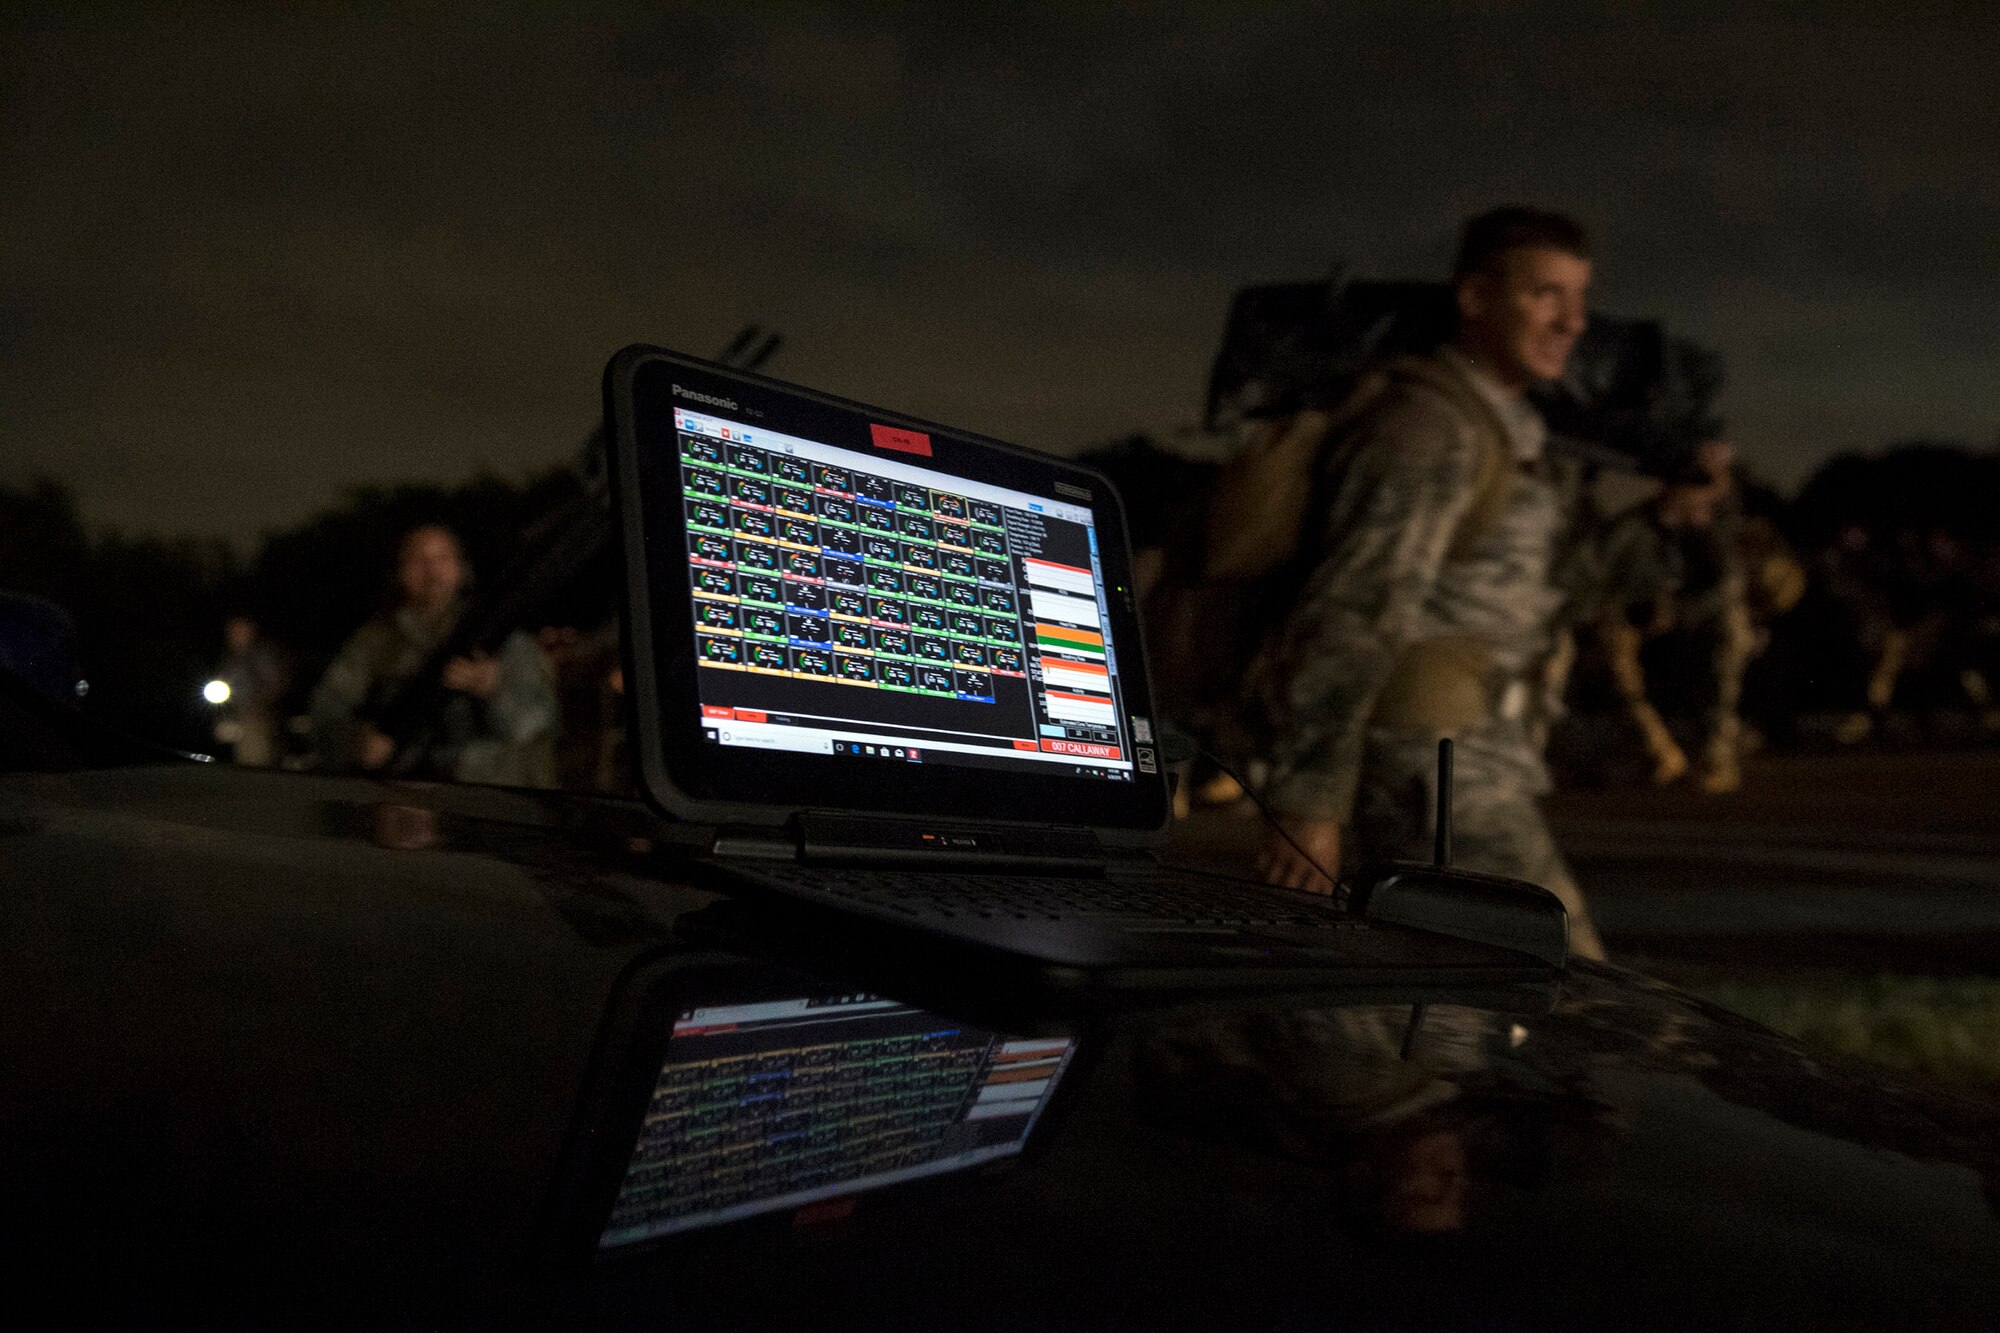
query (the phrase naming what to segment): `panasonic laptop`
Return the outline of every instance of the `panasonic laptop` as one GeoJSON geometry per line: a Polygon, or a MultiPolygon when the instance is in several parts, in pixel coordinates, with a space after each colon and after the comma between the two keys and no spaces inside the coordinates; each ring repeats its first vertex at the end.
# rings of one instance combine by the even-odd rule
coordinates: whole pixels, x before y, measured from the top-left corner
{"type": "Polygon", "coordinates": [[[670,815],[714,832],[700,861],[706,883],[815,904],[829,927],[880,942],[947,939],[1030,972],[1045,984],[1090,987],[1235,986],[1439,975],[1499,982],[1548,969],[1500,948],[1357,920],[1316,896],[1160,866],[1154,858],[1170,813],[1119,500],[1104,476],[1057,458],[661,350],[633,346],[607,368],[606,406],[628,587],[627,650],[638,775],[646,797],[670,815]]]}

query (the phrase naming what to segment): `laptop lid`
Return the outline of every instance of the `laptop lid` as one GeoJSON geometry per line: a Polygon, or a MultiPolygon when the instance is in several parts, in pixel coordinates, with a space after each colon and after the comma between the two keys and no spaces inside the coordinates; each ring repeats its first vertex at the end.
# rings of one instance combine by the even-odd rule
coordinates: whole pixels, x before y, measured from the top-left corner
{"type": "Polygon", "coordinates": [[[640,783],[652,801],[682,818],[775,822],[803,809],[1093,827],[1106,832],[1158,831],[1168,817],[1120,501],[1104,476],[1061,459],[658,349],[633,346],[615,356],[606,373],[606,408],[627,578],[627,655],[640,783]]]}

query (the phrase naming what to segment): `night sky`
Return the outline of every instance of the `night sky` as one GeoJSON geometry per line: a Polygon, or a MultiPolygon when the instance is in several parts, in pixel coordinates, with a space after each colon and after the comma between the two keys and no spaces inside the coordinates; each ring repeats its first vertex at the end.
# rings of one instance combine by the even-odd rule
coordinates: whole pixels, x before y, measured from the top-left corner
{"type": "Polygon", "coordinates": [[[0,483],[46,472],[75,488],[92,523],[248,540],[329,504],[354,483],[523,474],[569,457],[595,418],[602,362],[633,340],[710,354],[751,320],[783,330],[778,376],[1062,452],[1137,428],[1167,433],[1194,421],[1229,296],[1240,283],[1319,276],[1340,260],[1366,276],[1442,276],[1462,217],[1500,202],[1539,202],[1577,212],[1599,234],[1599,306],[1658,317],[1725,352],[1732,380],[1723,405],[1747,460],[1789,484],[1830,453],[1924,435],[1993,443],[2000,421],[2000,8],[1661,6],[1648,17],[1570,7],[1397,3],[1318,8],[943,5],[842,13],[770,4],[673,13],[483,4],[451,16],[269,17],[252,8],[83,16],[13,4],[0,20],[0,483]]]}

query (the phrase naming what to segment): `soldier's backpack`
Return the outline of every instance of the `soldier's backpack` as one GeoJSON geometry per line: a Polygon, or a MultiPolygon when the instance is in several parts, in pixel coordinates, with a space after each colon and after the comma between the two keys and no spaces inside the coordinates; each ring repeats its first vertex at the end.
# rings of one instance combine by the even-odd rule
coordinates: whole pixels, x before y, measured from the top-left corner
{"type": "MultiPolygon", "coordinates": [[[[1510,458],[1503,426],[1486,403],[1429,357],[1406,356],[1365,373],[1341,403],[1331,410],[1308,408],[1261,423],[1244,447],[1223,467],[1208,498],[1199,542],[1180,552],[1146,602],[1150,652],[1159,707],[1185,730],[1215,742],[1242,700],[1246,674],[1265,641],[1296,602],[1320,542],[1307,540],[1309,520],[1332,504],[1326,481],[1338,484],[1341,451],[1355,441],[1366,416],[1389,391],[1419,386],[1448,396],[1463,415],[1480,424],[1484,443],[1473,500],[1453,539],[1454,552],[1474,546],[1498,521],[1510,496],[1510,458]]],[[[1441,641],[1425,647],[1393,674],[1390,707],[1437,725],[1471,720],[1468,709],[1483,709],[1484,647],[1476,642],[1441,641]]]]}

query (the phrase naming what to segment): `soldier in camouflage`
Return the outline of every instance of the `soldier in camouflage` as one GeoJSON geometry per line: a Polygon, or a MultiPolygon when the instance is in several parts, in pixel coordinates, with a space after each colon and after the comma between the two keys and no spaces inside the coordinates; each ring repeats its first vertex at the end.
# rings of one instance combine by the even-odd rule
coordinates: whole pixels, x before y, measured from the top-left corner
{"type": "Polygon", "coordinates": [[[1259,869],[1270,882],[1329,893],[1340,866],[1380,859],[1427,860],[1436,805],[1436,743],[1447,734],[1456,739],[1455,850],[1458,865],[1544,884],[1569,907],[1573,953],[1601,958],[1602,944],[1536,803],[1549,788],[1534,715],[1541,669],[1557,649],[1558,592],[1551,571],[1573,512],[1562,473],[1545,454],[1546,427],[1523,393],[1534,382],[1559,376],[1584,325],[1591,266],[1584,231],[1569,218],[1533,210],[1504,208],[1469,221],[1453,277],[1460,323],[1453,342],[1431,355],[1395,363],[1366,407],[1344,417],[1318,456],[1313,513],[1304,536],[1302,592],[1252,663],[1246,687],[1262,729],[1262,795],[1284,828],[1264,834],[1259,869]]]}
{"type": "Polygon", "coordinates": [[[1647,749],[1656,783],[1667,784],[1690,772],[1690,761],[1668,728],[1649,690],[1641,653],[1647,642],[1669,638],[1685,648],[1693,679],[1686,682],[1700,709],[1699,787],[1713,794],[1738,788],[1742,681],[1755,646],[1741,536],[1742,518],[1731,485],[1729,446],[1720,440],[1705,443],[1686,470],[1669,477],[1661,493],[1616,517],[1594,544],[1601,583],[1582,618],[1594,621],[1616,688],[1647,749]]]}
{"type": "MultiPolygon", "coordinates": [[[[397,759],[396,742],[369,722],[371,707],[387,692],[407,686],[454,629],[465,609],[462,595],[471,575],[456,535],[439,525],[422,525],[406,533],[398,549],[396,575],[401,605],[370,620],[352,635],[315,687],[309,707],[320,761],[328,768],[382,770],[397,759]]],[[[518,631],[508,636],[497,654],[455,657],[444,665],[441,681],[449,692],[435,720],[436,739],[425,752],[418,777],[533,787],[555,786],[555,735],[558,712],[549,662],[533,640],[518,631]]]]}

